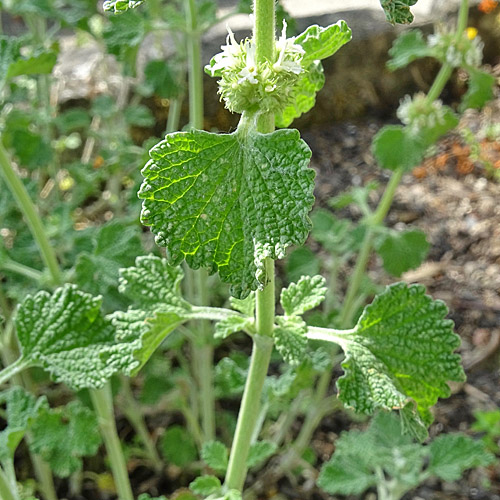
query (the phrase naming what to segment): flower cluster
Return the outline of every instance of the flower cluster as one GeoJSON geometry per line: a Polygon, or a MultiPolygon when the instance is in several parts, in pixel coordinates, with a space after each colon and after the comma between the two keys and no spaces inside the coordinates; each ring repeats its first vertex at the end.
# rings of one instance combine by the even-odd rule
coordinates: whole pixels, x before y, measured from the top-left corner
{"type": "Polygon", "coordinates": [[[483,43],[479,36],[470,37],[468,33],[464,32],[460,38],[456,39],[456,34],[452,32],[441,32],[428,36],[428,43],[434,50],[438,59],[455,67],[477,67],[481,64],[482,58],[483,43]]]}
{"type": "Polygon", "coordinates": [[[440,100],[429,102],[424,93],[417,93],[412,97],[408,95],[403,98],[397,111],[397,115],[401,122],[407,126],[413,134],[418,134],[423,130],[435,127],[437,125],[444,123],[445,119],[445,111],[440,100]]]}
{"type": "Polygon", "coordinates": [[[220,77],[219,84],[219,93],[226,106],[230,111],[240,113],[247,111],[251,113],[268,112],[277,113],[283,111],[294,98],[294,87],[304,70],[301,63],[305,50],[299,45],[294,43],[296,38],[286,38],[286,23],[284,23],[282,33],[275,46],[275,61],[269,61],[257,62],[255,46],[252,40],[246,39],[239,43],[236,42],[233,32],[228,28],[229,33],[225,45],[221,46],[222,52],[214,56],[205,69],[211,76],[220,77]]]}

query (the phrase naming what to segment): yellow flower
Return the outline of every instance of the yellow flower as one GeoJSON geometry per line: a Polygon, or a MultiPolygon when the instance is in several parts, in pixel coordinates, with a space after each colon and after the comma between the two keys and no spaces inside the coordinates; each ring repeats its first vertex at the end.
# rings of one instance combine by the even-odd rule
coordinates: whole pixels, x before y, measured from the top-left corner
{"type": "Polygon", "coordinates": [[[468,27],[466,30],[467,38],[470,40],[472,40],[477,37],[478,31],[476,28],[472,27],[468,27]]]}

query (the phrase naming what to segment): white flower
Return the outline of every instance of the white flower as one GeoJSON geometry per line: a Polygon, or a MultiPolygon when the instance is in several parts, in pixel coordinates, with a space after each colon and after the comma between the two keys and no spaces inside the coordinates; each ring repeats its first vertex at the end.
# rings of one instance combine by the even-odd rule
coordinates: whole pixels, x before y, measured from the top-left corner
{"type": "Polygon", "coordinates": [[[246,80],[248,80],[252,84],[258,84],[256,77],[258,75],[257,66],[255,59],[255,46],[250,42],[246,42],[245,47],[246,51],[245,66],[238,74],[239,78],[238,83],[240,84],[246,80]]]}
{"type": "Polygon", "coordinates": [[[277,71],[284,71],[296,74],[300,74],[304,71],[301,65],[301,61],[302,57],[305,52],[303,48],[299,45],[294,43],[296,37],[286,38],[286,21],[283,21],[283,26],[282,33],[276,44],[276,49],[279,57],[272,67],[277,71]]]}
{"type": "Polygon", "coordinates": [[[239,63],[242,53],[242,49],[241,45],[237,43],[234,34],[231,29],[227,25],[228,34],[226,38],[226,45],[221,45],[222,52],[215,55],[212,60],[213,64],[209,68],[209,69],[214,77],[216,70],[222,70],[237,66],[239,63]]]}

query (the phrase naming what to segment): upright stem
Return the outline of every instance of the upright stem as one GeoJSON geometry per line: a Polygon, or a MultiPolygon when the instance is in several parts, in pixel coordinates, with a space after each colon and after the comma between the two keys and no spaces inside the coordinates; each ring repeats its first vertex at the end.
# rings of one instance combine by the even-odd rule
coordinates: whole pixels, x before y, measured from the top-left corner
{"type": "Polygon", "coordinates": [[[8,186],[15,198],[20,208],[27,220],[29,227],[38,246],[43,260],[49,271],[54,284],[58,284],[62,283],[62,276],[56,256],[50,244],[48,239],[40,217],[23,184],[16,174],[8,155],[3,145],[1,135],[0,138],[0,168],[8,186]]]}
{"type": "Polygon", "coordinates": [[[125,460],[118,435],[115,422],[111,389],[109,382],[101,389],[94,389],[90,390],[90,394],[98,419],[99,425],[106,449],[118,494],[119,500],[134,500],[125,460]]]}
{"type": "Polygon", "coordinates": [[[125,415],[133,427],[138,436],[141,440],[148,458],[152,463],[153,467],[157,470],[161,469],[162,465],[162,461],[156,449],[155,445],[147,428],[140,407],[135,399],[130,386],[130,378],[123,376],[121,378],[121,395],[123,398],[122,410],[125,415]]]}
{"type": "Polygon", "coordinates": [[[340,325],[343,329],[348,327],[354,313],[353,306],[355,304],[357,295],[363,279],[371,252],[374,234],[374,227],[381,224],[385,218],[389,210],[394,198],[396,190],[405,171],[400,168],[394,172],[386,188],[378,206],[372,218],[370,226],[367,228],[351,279],[348,288],[343,306],[340,315],[340,325]]]}
{"type": "MultiPolygon", "coordinates": [[[[274,261],[266,258],[265,265],[266,277],[267,281],[264,288],[256,293],[256,329],[250,366],[240,409],[234,438],[231,450],[225,484],[228,489],[242,490],[244,485],[247,472],[247,460],[253,434],[260,411],[262,392],[270,361],[273,347],[272,333],[274,328],[275,310],[275,280],[274,261]]],[[[254,0],[254,19],[253,42],[256,48],[256,63],[274,59],[275,41],[275,0],[254,0]]],[[[274,129],[274,117],[271,113],[259,116],[258,131],[262,133],[271,133],[274,129]]]]}
{"type": "Polygon", "coordinates": [[[194,128],[203,129],[203,116],[204,112],[203,95],[203,77],[201,59],[201,35],[198,28],[196,7],[195,0],[185,0],[186,4],[187,28],[188,59],[189,71],[189,102],[190,126],[194,128]]]}
{"type": "Polygon", "coordinates": [[[17,490],[17,486],[14,493],[11,488],[10,483],[6,475],[1,466],[0,467],[0,498],[3,500],[19,500],[19,496],[17,490]]]}

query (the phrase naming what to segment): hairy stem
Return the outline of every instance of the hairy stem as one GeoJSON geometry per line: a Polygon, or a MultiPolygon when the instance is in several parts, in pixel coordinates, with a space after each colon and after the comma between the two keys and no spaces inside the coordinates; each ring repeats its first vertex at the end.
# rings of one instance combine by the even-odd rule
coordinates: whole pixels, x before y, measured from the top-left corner
{"type": "Polygon", "coordinates": [[[26,361],[20,358],[13,363],[6,367],[0,371],[0,386],[6,382],[15,375],[26,369],[30,365],[26,361]]]}
{"type": "Polygon", "coordinates": [[[1,135],[0,137],[0,168],[3,175],[8,186],[27,220],[28,225],[39,248],[43,260],[49,271],[54,284],[60,284],[62,281],[62,277],[55,253],[50,244],[48,239],[40,217],[23,184],[16,174],[6,150],[3,146],[1,135]]]}
{"type": "Polygon", "coordinates": [[[101,389],[90,389],[90,394],[94,408],[96,412],[101,432],[103,438],[110,464],[118,495],[119,500],[134,500],[129,478],[125,459],[116,427],[115,421],[111,388],[109,382],[101,389]]]}
{"type": "Polygon", "coordinates": [[[123,376],[121,378],[121,395],[123,399],[121,407],[123,412],[133,427],[137,435],[140,439],[145,449],[146,455],[156,470],[160,470],[163,464],[154,443],[148,430],[142,413],[140,407],[135,399],[130,386],[130,378],[123,376]]]}
{"type": "Polygon", "coordinates": [[[25,277],[34,281],[40,281],[43,276],[42,272],[38,270],[17,262],[8,258],[0,264],[0,268],[6,271],[10,271],[25,277]]]}
{"type": "Polygon", "coordinates": [[[20,500],[19,491],[18,493],[17,484],[12,485],[6,473],[0,465],[0,498],[3,500],[20,500]]]}

